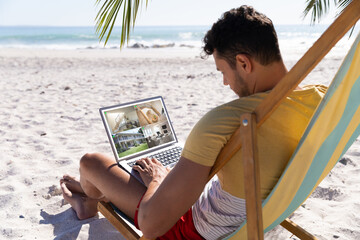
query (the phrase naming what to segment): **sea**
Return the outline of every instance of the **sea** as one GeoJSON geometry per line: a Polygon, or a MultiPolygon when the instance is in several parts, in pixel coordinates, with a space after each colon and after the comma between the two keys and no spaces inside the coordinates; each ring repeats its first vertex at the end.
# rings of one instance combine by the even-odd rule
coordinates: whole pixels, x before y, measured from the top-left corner
{"type": "MultiPolygon", "coordinates": [[[[120,41],[121,27],[114,27],[112,35],[105,46],[104,41],[100,41],[94,26],[84,27],[69,27],[25,26],[0,26],[0,48],[29,48],[52,49],[99,49],[120,48],[120,41]]],[[[192,48],[197,49],[201,47],[203,37],[210,28],[210,26],[136,26],[130,33],[131,38],[127,43],[124,48],[139,48],[143,49],[160,48],[177,49],[182,48],[190,49],[192,48]]],[[[306,49],[314,43],[327,28],[329,25],[322,25],[318,24],[314,25],[306,24],[300,25],[279,25],[275,26],[278,36],[280,44],[283,48],[298,50],[303,48],[306,49]]],[[[349,33],[344,39],[343,44],[348,45],[352,43],[351,39],[349,41],[349,33]]],[[[353,32],[350,38],[353,38],[359,33],[359,26],[353,32]]]]}

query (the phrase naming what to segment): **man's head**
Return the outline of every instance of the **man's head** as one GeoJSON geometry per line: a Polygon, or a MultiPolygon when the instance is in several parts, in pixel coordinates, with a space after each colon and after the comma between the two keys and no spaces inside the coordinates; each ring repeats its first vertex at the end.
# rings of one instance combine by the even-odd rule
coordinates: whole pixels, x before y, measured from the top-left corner
{"type": "Polygon", "coordinates": [[[219,57],[226,59],[230,66],[234,68],[236,61],[236,55],[241,54],[245,54],[252,58],[263,65],[267,65],[275,61],[280,61],[281,57],[276,33],[271,20],[264,15],[256,11],[251,6],[240,6],[242,7],[225,12],[221,18],[217,21],[207,33],[204,38],[204,52],[208,55],[212,55],[216,49],[219,57]]]}
{"type": "Polygon", "coordinates": [[[222,17],[217,21],[207,33],[204,38],[205,47],[203,47],[204,51],[207,55],[213,55],[217,69],[223,74],[224,85],[229,85],[232,90],[240,97],[248,96],[258,92],[262,92],[272,89],[287,71],[284,65],[281,57],[276,33],[271,20],[264,15],[256,11],[252,7],[246,6],[241,6],[240,8],[234,9],[224,13],[222,17]]]}

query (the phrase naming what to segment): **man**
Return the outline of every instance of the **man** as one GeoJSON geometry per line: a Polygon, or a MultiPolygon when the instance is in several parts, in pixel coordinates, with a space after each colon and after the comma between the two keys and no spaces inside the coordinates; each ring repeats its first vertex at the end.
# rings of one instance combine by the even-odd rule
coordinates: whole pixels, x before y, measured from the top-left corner
{"type": "MultiPolygon", "coordinates": [[[[240,98],[211,110],[197,124],[188,137],[178,164],[170,171],[165,168],[155,159],[140,159],[134,167],[139,173],[145,184],[143,185],[117,166],[113,159],[98,153],[84,155],[80,162],[80,181],[65,175],[61,182],[64,198],[69,201],[80,219],[92,217],[97,213],[96,205],[98,201],[110,201],[126,214],[134,219],[146,238],[175,239],[215,239],[222,238],[235,230],[246,218],[244,194],[242,161],[240,150],[219,172],[207,185],[207,178],[219,152],[239,125],[240,114],[253,111],[256,107],[287,72],[281,57],[276,34],[270,19],[247,5],[227,12],[213,25],[204,38],[204,52],[208,55],[213,55],[217,69],[223,74],[224,85],[228,85],[240,98]]],[[[318,86],[295,90],[258,130],[258,137],[261,179],[261,190],[262,198],[266,197],[276,183],[299,140],[313,112],[323,95],[325,88],[318,86]]]]}

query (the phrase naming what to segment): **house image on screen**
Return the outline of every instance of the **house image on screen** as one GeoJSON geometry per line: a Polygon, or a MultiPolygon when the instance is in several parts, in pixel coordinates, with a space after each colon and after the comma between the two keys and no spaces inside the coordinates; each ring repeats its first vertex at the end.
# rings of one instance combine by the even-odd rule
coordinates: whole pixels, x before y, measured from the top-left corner
{"type": "Polygon", "coordinates": [[[141,128],[135,128],[137,129],[133,129],[126,131],[114,134],[113,137],[116,148],[118,153],[120,157],[125,156],[129,154],[134,153],[145,148],[148,148],[144,134],[142,132],[141,128]],[[130,152],[132,148],[136,152],[130,152]],[[140,146],[140,149],[136,149],[139,148],[140,146]]]}

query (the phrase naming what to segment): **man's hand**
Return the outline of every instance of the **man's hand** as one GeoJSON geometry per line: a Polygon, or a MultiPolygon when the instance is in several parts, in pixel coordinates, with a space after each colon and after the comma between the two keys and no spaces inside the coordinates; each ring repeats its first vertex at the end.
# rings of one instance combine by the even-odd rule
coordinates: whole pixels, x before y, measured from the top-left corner
{"type": "Polygon", "coordinates": [[[144,158],[139,160],[138,160],[134,166],[133,167],[134,170],[138,171],[146,187],[148,187],[151,182],[156,182],[160,184],[170,171],[170,169],[169,168],[165,168],[157,159],[153,158],[152,159],[148,158],[144,158]]]}
{"type": "MultiPolygon", "coordinates": [[[[155,168],[145,170],[138,166],[139,172],[142,175],[146,171],[152,171],[153,180],[149,183],[149,180],[145,180],[149,185],[141,203],[139,208],[138,223],[145,237],[149,239],[153,239],[166,233],[196,201],[199,197],[205,186],[212,166],[207,166],[201,165],[185,158],[181,157],[179,161],[170,172],[156,160],[148,160],[147,166],[151,166],[155,168]],[[161,180],[161,184],[156,182],[161,180]],[[155,180],[155,178],[160,180],[155,180]]],[[[141,160],[140,164],[145,165],[146,160],[141,160]]]]}

